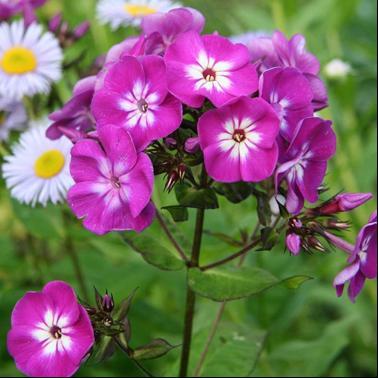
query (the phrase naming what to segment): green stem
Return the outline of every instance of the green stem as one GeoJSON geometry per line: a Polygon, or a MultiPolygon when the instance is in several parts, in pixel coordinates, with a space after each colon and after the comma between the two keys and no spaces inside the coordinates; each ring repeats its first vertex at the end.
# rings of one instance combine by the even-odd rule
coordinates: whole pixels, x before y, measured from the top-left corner
{"type": "Polygon", "coordinates": [[[66,233],[64,243],[64,248],[66,253],[71,260],[75,275],[81,291],[82,298],[85,302],[89,303],[89,293],[86,284],[83,271],[76,251],[74,245],[73,241],[69,233],[69,223],[70,219],[69,214],[65,211],[63,211],[63,217],[66,229],[66,233]]]}
{"type": "MultiPolygon", "coordinates": [[[[187,377],[188,373],[188,367],[189,365],[192,336],[194,316],[195,310],[196,296],[187,283],[187,291],[186,308],[183,339],[183,343],[179,376],[182,377],[187,377]]],[[[202,241],[204,223],[205,213],[205,209],[198,209],[197,213],[194,238],[191,258],[190,263],[190,267],[198,267],[202,241]]]]}
{"type": "Polygon", "coordinates": [[[184,251],[173,235],[171,231],[169,229],[163,217],[158,210],[156,213],[157,220],[170,241],[175,248],[178,253],[183,261],[187,263],[189,262],[187,257],[184,251]]]}
{"type": "Polygon", "coordinates": [[[137,360],[133,359],[130,353],[130,350],[124,346],[122,342],[117,338],[119,337],[114,337],[114,339],[113,339],[120,348],[135,365],[148,377],[154,377],[149,371],[140,364],[137,360]]]}

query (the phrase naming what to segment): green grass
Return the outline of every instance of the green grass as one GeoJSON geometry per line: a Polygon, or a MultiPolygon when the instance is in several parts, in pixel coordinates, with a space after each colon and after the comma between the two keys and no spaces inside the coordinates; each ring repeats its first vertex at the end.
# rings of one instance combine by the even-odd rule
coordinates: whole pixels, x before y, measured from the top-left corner
{"type": "MultiPolygon", "coordinates": [[[[354,306],[346,298],[336,299],[332,284],[333,277],[344,265],[345,257],[337,252],[321,255],[305,255],[291,259],[281,248],[262,255],[250,256],[248,263],[268,270],[280,277],[305,273],[316,279],[296,291],[278,288],[257,297],[231,303],[227,308],[221,330],[217,336],[218,349],[211,350],[209,366],[221,366],[216,373],[222,375],[225,361],[237,371],[238,367],[253,367],[251,347],[259,332],[267,331],[264,350],[252,376],[376,376],[376,283],[369,283],[354,306]],[[240,334],[248,341],[241,342],[240,334]]],[[[290,34],[303,33],[308,41],[308,46],[324,64],[334,58],[340,58],[352,64],[353,74],[343,81],[328,81],[331,107],[323,112],[323,116],[332,119],[339,138],[338,153],[330,166],[327,182],[333,193],[343,190],[377,193],[376,138],[376,89],[377,65],[376,2],[371,0],[186,0],[184,4],[199,8],[207,17],[207,32],[216,31],[228,35],[254,30],[270,31],[279,28],[290,34]]],[[[75,221],[70,229],[88,282],[102,290],[110,289],[118,300],[139,286],[131,316],[135,346],[156,337],[165,337],[173,344],[180,344],[184,306],[184,274],[161,272],[147,265],[140,257],[123,245],[116,235],[99,238],[90,235],[75,221]]],[[[60,241],[64,230],[59,209],[53,208],[32,210],[13,204],[4,189],[0,189],[0,376],[19,376],[7,353],[5,343],[12,307],[27,289],[39,289],[49,279],[63,279],[77,287],[69,259],[63,254],[60,241]],[[33,235],[33,244],[26,236],[33,235]]],[[[65,18],[73,25],[87,18],[92,22],[91,32],[69,54],[73,57],[85,50],[87,55],[81,64],[82,68],[131,32],[127,31],[112,32],[95,20],[95,0],[51,0],[41,14],[46,18],[63,9],[65,18]]],[[[235,237],[241,228],[252,229],[256,219],[254,204],[250,202],[235,206],[222,202],[220,211],[209,211],[205,228],[220,232],[226,230],[235,237]]],[[[138,373],[122,355],[103,365],[82,367],[79,376],[133,376],[138,373]]],[[[195,328],[194,357],[198,354],[217,308],[216,304],[201,299],[195,328]]],[[[204,262],[229,253],[229,247],[210,237],[204,237],[204,262]]],[[[162,359],[146,365],[158,375],[171,371],[177,364],[179,350],[162,359]]],[[[350,233],[351,240],[376,206],[375,200],[349,216],[355,227],[350,233]]],[[[62,95],[67,99],[77,77],[73,75],[58,85],[62,95]]],[[[191,238],[193,215],[190,222],[180,227],[187,238],[191,238]]],[[[170,204],[170,197],[159,192],[155,195],[157,203],[170,204]]],[[[155,224],[150,233],[162,238],[155,224]]]]}

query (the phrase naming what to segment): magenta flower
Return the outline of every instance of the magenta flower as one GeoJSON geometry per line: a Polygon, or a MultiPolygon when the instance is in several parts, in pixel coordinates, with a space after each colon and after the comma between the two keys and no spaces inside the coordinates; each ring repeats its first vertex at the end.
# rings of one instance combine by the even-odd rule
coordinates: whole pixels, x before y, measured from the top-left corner
{"type": "Polygon", "coordinates": [[[251,64],[248,50],[244,45],[234,44],[227,39],[217,35],[207,35],[202,37],[196,32],[188,32],[178,36],[175,42],[167,50],[165,57],[167,66],[169,90],[184,103],[192,107],[198,108],[203,105],[205,98],[209,99],[216,107],[220,107],[240,96],[247,96],[258,90],[258,80],[255,66],[251,64]]]}
{"type": "Polygon", "coordinates": [[[353,210],[363,205],[374,197],[371,193],[340,193],[320,207],[314,210],[320,214],[325,215],[331,215],[343,212],[348,212],[353,210]]]}
{"type": "Polygon", "coordinates": [[[319,118],[313,117],[304,120],[299,126],[294,137],[283,158],[282,165],[276,170],[276,187],[284,180],[287,180],[288,190],[286,208],[292,214],[298,214],[302,209],[304,205],[304,199],[314,204],[318,199],[318,189],[323,181],[326,173],[328,160],[336,153],[336,135],[332,129],[330,121],[325,121],[319,118]]]}
{"type": "Polygon", "coordinates": [[[200,118],[198,125],[200,144],[204,154],[206,168],[208,173],[214,180],[227,183],[243,181],[250,182],[256,182],[261,181],[271,176],[276,166],[278,155],[278,148],[276,144],[276,140],[279,130],[279,120],[273,108],[265,101],[258,98],[252,99],[243,97],[233,104],[209,111],[200,118]]]}
{"type": "Polygon", "coordinates": [[[92,110],[100,128],[104,125],[115,125],[123,128],[131,134],[138,151],[146,147],[150,142],[167,136],[179,128],[182,120],[182,105],[178,100],[168,93],[166,75],[166,69],[163,59],[157,56],[136,57],[124,57],[110,67],[103,78],[103,85],[95,94],[92,105],[92,110]]]}
{"type": "Polygon", "coordinates": [[[94,343],[94,332],[88,315],[84,308],[80,305],[72,288],[64,282],[54,281],[46,285],[41,292],[29,292],[17,303],[13,311],[11,323],[12,327],[8,334],[7,343],[9,352],[14,359],[19,370],[30,377],[70,377],[78,370],[82,361],[89,352],[94,343]]]}
{"type": "Polygon", "coordinates": [[[349,297],[352,302],[355,302],[356,298],[360,293],[365,283],[366,279],[376,279],[377,275],[377,212],[375,211],[370,218],[368,224],[363,227],[358,236],[354,249],[350,251],[351,255],[348,261],[350,265],[341,272],[334,280],[334,286],[339,297],[343,294],[345,284],[349,281],[348,293],[349,297]]]}
{"type": "Polygon", "coordinates": [[[99,128],[98,133],[99,140],[91,139],[83,139],[77,142],[72,150],[71,175],[76,183],[70,190],[68,194],[68,203],[77,217],[84,218],[84,226],[89,230],[100,235],[113,231],[119,231],[130,230],[141,231],[150,225],[154,216],[154,207],[150,203],[152,194],[154,177],[152,163],[146,154],[137,152],[130,135],[122,128],[110,125],[99,128]]]}
{"type": "Polygon", "coordinates": [[[122,42],[113,46],[109,51],[106,56],[105,61],[105,67],[112,63],[116,62],[122,58],[128,56],[136,56],[145,55],[145,48],[146,40],[145,36],[133,36],[127,38],[122,42]]]}
{"type": "Polygon", "coordinates": [[[24,13],[25,21],[27,25],[31,24],[36,19],[35,16],[34,9],[43,6],[48,0],[0,0],[0,21],[5,21],[17,14],[22,12],[24,13]]]}
{"type": "Polygon", "coordinates": [[[289,233],[286,237],[286,246],[289,251],[294,255],[298,255],[300,253],[302,246],[302,241],[300,236],[294,233],[289,233]]]}
{"type": "Polygon", "coordinates": [[[73,91],[73,97],[66,103],[62,109],[50,114],[49,119],[54,122],[48,129],[46,134],[48,138],[53,140],[58,139],[63,135],[70,136],[72,131],[78,131],[81,133],[85,133],[94,128],[95,124],[94,118],[91,113],[90,108],[94,93],[96,81],[96,76],[92,76],[81,80],[77,83],[73,91]]]}
{"type": "Polygon", "coordinates": [[[205,24],[205,18],[200,12],[192,8],[177,8],[165,13],[157,13],[146,16],[142,21],[142,29],[147,38],[148,52],[151,54],[157,54],[161,55],[165,53],[166,49],[175,41],[178,35],[190,31],[201,33],[205,24]]]}
{"type": "Polygon", "coordinates": [[[275,109],[281,121],[280,130],[281,135],[289,142],[290,142],[299,123],[305,118],[313,117],[313,106],[312,108],[313,93],[309,81],[296,68],[274,68],[264,72],[260,79],[260,96],[270,103],[275,109]]]}

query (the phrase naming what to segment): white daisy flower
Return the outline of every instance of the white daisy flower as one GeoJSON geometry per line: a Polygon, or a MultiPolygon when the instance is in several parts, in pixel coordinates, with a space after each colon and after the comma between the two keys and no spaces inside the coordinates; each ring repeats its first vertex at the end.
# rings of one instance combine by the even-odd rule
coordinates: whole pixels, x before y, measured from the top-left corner
{"type": "Polygon", "coordinates": [[[172,9],[182,6],[169,0],[99,0],[97,8],[97,16],[101,23],[109,23],[114,30],[122,26],[129,26],[127,25],[139,26],[143,17],[159,12],[167,12],[172,9]]]}
{"type": "Polygon", "coordinates": [[[61,69],[63,54],[58,41],[50,32],[43,32],[42,26],[34,23],[25,29],[23,19],[10,24],[6,23],[0,23],[0,95],[19,100],[24,96],[32,96],[38,93],[48,93],[52,82],[58,81],[61,77],[61,69]]]}
{"type": "Polygon", "coordinates": [[[48,120],[44,120],[42,123],[32,125],[30,129],[22,134],[18,143],[12,148],[12,155],[5,157],[5,162],[2,167],[2,171],[6,182],[7,187],[11,192],[11,196],[23,203],[34,206],[38,203],[46,206],[49,201],[56,204],[65,200],[68,189],[74,184],[70,174],[70,151],[73,145],[68,139],[64,137],[54,141],[47,138],[45,134],[48,124],[48,120]]]}
{"type": "Polygon", "coordinates": [[[25,108],[22,102],[10,100],[0,96],[0,141],[7,139],[11,130],[21,130],[25,127],[27,119],[27,113],[25,108]]]}
{"type": "Polygon", "coordinates": [[[352,73],[352,68],[350,64],[340,59],[334,59],[325,65],[324,70],[325,75],[330,79],[343,79],[347,77],[348,75],[352,73]]]}

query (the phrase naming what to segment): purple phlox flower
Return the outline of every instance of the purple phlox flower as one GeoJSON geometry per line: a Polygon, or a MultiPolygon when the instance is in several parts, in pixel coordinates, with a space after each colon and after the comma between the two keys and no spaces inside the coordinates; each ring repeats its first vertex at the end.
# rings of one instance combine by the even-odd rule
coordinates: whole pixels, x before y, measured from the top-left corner
{"type": "Polygon", "coordinates": [[[127,38],[122,42],[113,46],[109,51],[106,56],[105,62],[105,66],[116,62],[123,57],[130,56],[137,56],[144,55],[145,51],[146,36],[133,36],[127,38]]]}
{"type": "Polygon", "coordinates": [[[356,298],[360,293],[365,283],[366,279],[376,279],[377,275],[377,212],[375,211],[370,218],[368,224],[363,227],[359,233],[356,242],[355,247],[348,260],[349,265],[335,278],[334,283],[338,297],[343,294],[345,284],[349,281],[348,293],[349,297],[352,302],[355,302],[356,298]]]}
{"type": "Polygon", "coordinates": [[[90,106],[93,98],[96,82],[96,76],[92,76],[81,80],[77,83],[74,89],[72,98],[65,104],[63,108],[51,114],[49,118],[53,123],[48,129],[46,134],[48,138],[54,140],[59,138],[63,135],[75,140],[75,135],[78,137],[84,134],[95,127],[95,123],[94,118],[91,113],[90,106]]]}
{"type": "Polygon", "coordinates": [[[200,12],[192,8],[177,8],[165,13],[157,13],[149,15],[143,18],[142,23],[142,29],[148,40],[148,53],[163,55],[167,48],[176,40],[177,36],[185,32],[194,31],[201,34],[205,24],[205,18],[200,12]]]}
{"type": "Polygon", "coordinates": [[[320,207],[313,210],[323,215],[331,215],[343,212],[348,212],[353,210],[363,205],[374,197],[371,193],[340,193],[334,197],[329,201],[328,201],[320,207]]]}
{"type": "Polygon", "coordinates": [[[22,102],[7,99],[3,97],[0,97],[0,141],[7,139],[11,130],[21,130],[25,128],[27,120],[28,119],[26,110],[22,102]]]}
{"type": "Polygon", "coordinates": [[[166,67],[163,58],[157,56],[129,57],[123,58],[109,68],[104,77],[102,86],[95,94],[92,105],[92,111],[96,119],[98,128],[110,124],[123,128],[129,132],[133,139],[138,151],[143,150],[150,142],[167,136],[179,128],[182,120],[182,104],[168,92],[166,67]]]}
{"type": "Polygon", "coordinates": [[[240,43],[244,44],[249,49],[251,62],[255,64],[257,68],[258,73],[261,74],[268,69],[277,66],[277,59],[272,39],[272,36],[265,32],[250,32],[245,34],[236,36],[230,38],[233,43],[240,43]]]}
{"type": "Polygon", "coordinates": [[[48,0],[0,0],[0,21],[5,21],[13,16],[22,12],[23,13],[26,26],[30,25],[33,22],[37,20],[35,14],[34,9],[43,6],[48,0]]]}
{"type": "Polygon", "coordinates": [[[67,283],[55,281],[46,285],[41,292],[28,292],[16,305],[12,314],[12,328],[8,334],[7,343],[9,352],[14,359],[19,370],[30,377],[70,377],[78,370],[82,361],[87,355],[94,343],[94,332],[88,314],[79,303],[73,290],[67,283]]]}
{"type": "Polygon", "coordinates": [[[336,136],[333,130],[331,121],[325,121],[319,118],[311,117],[303,120],[298,127],[291,143],[282,159],[282,163],[276,171],[276,188],[285,179],[288,186],[287,201],[286,206],[288,211],[292,214],[298,214],[302,209],[304,205],[304,199],[314,204],[318,199],[318,189],[322,183],[326,173],[328,160],[336,153],[336,136]]]}
{"type": "Polygon", "coordinates": [[[270,103],[276,111],[281,121],[280,130],[281,136],[290,142],[299,123],[305,118],[313,117],[313,106],[312,108],[313,93],[310,84],[304,75],[294,68],[274,68],[264,72],[260,79],[259,92],[260,90],[260,96],[270,103]]]}
{"type": "Polygon", "coordinates": [[[155,215],[155,209],[151,202],[154,178],[152,163],[147,155],[143,153],[138,153],[128,132],[122,128],[111,125],[100,127],[97,132],[99,140],[91,139],[85,139],[78,141],[72,149],[71,174],[76,184],[70,190],[68,194],[68,202],[71,208],[78,218],[83,218],[85,227],[89,230],[100,235],[113,231],[133,230],[140,232],[150,225],[155,215]]]}
{"type": "Polygon", "coordinates": [[[167,65],[169,91],[187,105],[197,108],[202,106],[207,97],[216,107],[220,107],[240,96],[248,96],[258,90],[258,80],[255,66],[251,64],[248,50],[243,44],[234,44],[224,37],[213,35],[200,36],[197,32],[192,31],[179,35],[176,40],[167,50],[165,57],[167,65]]]}
{"type": "Polygon", "coordinates": [[[271,176],[276,166],[278,155],[276,140],[279,130],[279,120],[273,108],[264,99],[242,97],[236,102],[218,109],[210,110],[201,117],[198,124],[198,128],[201,148],[204,152],[205,164],[207,172],[214,180],[228,183],[244,181],[249,182],[256,182],[261,181],[271,176]]]}
{"type": "Polygon", "coordinates": [[[194,154],[200,150],[200,141],[199,137],[191,137],[193,138],[188,138],[185,143],[185,151],[190,154],[194,154]]]}
{"type": "Polygon", "coordinates": [[[298,255],[300,253],[302,245],[302,241],[300,236],[294,233],[289,233],[286,237],[286,246],[289,251],[294,255],[298,255]]]}

